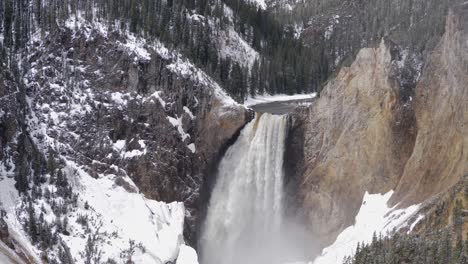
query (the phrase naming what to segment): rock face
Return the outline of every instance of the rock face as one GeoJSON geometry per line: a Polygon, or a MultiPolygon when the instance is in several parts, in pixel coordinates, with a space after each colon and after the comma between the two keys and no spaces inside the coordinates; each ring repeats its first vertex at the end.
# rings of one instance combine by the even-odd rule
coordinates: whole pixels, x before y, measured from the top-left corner
{"type": "Polygon", "coordinates": [[[303,156],[302,160],[290,166],[293,176],[298,178],[300,193],[300,201],[313,235],[324,245],[332,242],[339,232],[352,223],[361,203],[365,191],[372,193],[384,193],[392,189],[396,191],[390,203],[405,205],[423,202],[428,198],[446,190],[458,182],[467,169],[467,113],[468,91],[466,84],[468,75],[466,59],[467,46],[465,5],[456,13],[448,16],[445,34],[427,60],[417,51],[401,48],[388,39],[382,41],[378,47],[361,49],[351,67],[343,67],[334,79],[327,84],[317,101],[308,109],[297,110],[293,120],[304,132],[293,132],[294,142],[303,142],[302,150],[295,150],[296,157],[303,156]],[[422,69],[424,60],[426,64],[422,69]]]}
{"type": "Polygon", "coordinates": [[[444,32],[444,24],[448,9],[458,3],[462,3],[462,0],[448,0],[444,1],[432,0],[416,0],[410,1],[388,0],[362,1],[352,0],[310,0],[297,5],[292,12],[294,18],[303,30],[301,34],[303,41],[312,47],[313,51],[311,55],[310,66],[319,76],[324,77],[323,82],[329,77],[335,75],[342,65],[349,66],[354,60],[358,52],[363,48],[378,46],[383,37],[389,38],[400,45],[419,52],[425,53],[433,49],[444,32]]]}
{"type": "Polygon", "coordinates": [[[421,80],[416,87],[414,107],[417,123],[418,134],[413,152],[405,167],[401,180],[398,185],[392,201],[395,203],[403,199],[406,204],[413,202],[418,203],[435,194],[445,191],[458,182],[468,170],[468,92],[467,84],[468,80],[468,5],[463,5],[455,13],[451,13],[447,19],[446,34],[430,57],[421,80]]]}
{"type": "MultiPolygon", "coordinates": [[[[32,163],[32,172],[44,169],[48,155],[65,156],[95,178],[114,175],[116,184],[131,192],[141,191],[148,198],[166,202],[183,201],[187,209],[186,233],[189,242],[193,241],[194,227],[199,205],[200,188],[204,183],[208,169],[214,163],[221,147],[229,141],[250,118],[250,113],[242,106],[235,103],[223,94],[220,87],[203,72],[184,59],[166,49],[159,43],[141,43],[132,36],[114,32],[106,33],[88,25],[82,25],[78,28],[63,27],[43,40],[34,41],[27,58],[30,67],[24,71],[25,81],[24,86],[7,71],[0,71],[0,95],[2,102],[0,110],[0,160],[11,160],[11,168],[29,168],[32,163]],[[138,188],[125,181],[125,177],[130,177],[138,188]]],[[[17,170],[10,176],[22,174],[17,170]]],[[[29,172],[24,172],[25,177],[31,177],[29,172]]]]}
{"type": "Polygon", "coordinates": [[[411,105],[406,102],[396,82],[391,82],[392,63],[390,50],[382,42],[379,48],[364,49],[358,54],[355,62],[348,68],[343,68],[335,79],[326,86],[320,97],[311,108],[306,121],[304,137],[304,157],[303,178],[301,188],[305,210],[307,211],[313,233],[320,237],[335,236],[345,227],[351,224],[360,205],[364,193],[367,189],[372,192],[387,191],[396,185],[405,165],[405,160],[409,157],[414,141],[415,131],[411,125],[413,117],[411,105]]]}

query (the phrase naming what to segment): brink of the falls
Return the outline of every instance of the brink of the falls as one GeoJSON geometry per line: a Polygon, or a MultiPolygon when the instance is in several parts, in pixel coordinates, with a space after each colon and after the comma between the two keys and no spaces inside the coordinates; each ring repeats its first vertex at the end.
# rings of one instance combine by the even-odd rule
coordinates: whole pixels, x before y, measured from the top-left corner
{"type": "Polygon", "coordinates": [[[257,114],[256,118],[245,127],[236,142],[228,149],[219,166],[217,180],[213,190],[201,236],[201,263],[206,264],[268,264],[283,263],[291,260],[288,256],[300,257],[294,244],[300,241],[290,236],[298,231],[286,224],[284,213],[283,159],[287,129],[287,116],[282,116],[267,114],[257,114]]]}

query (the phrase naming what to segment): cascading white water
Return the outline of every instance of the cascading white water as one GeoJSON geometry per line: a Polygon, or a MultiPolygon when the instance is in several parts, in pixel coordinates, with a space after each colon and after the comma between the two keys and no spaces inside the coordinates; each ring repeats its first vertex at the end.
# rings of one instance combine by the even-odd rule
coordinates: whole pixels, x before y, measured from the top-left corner
{"type": "Polygon", "coordinates": [[[267,264],[282,263],[282,254],[276,253],[284,248],[287,240],[283,224],[283,160],[287,123],[287,117],[268,114],[258,114],[255,119],[244,128],[235,144],[229,148],[219,167],[219,173],[211,198],[201,238],[201,255],[203,264],[267,264]]]}

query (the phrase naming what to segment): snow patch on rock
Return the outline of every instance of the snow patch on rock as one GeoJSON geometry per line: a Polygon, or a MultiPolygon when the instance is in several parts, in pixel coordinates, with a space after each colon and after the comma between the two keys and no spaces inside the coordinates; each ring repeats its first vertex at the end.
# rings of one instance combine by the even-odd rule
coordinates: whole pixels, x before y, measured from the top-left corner
{"type": "MultiPolygon", "coordinates": [[[[9,229],[9,233],[12,238],[19,243],[23,251],[25,251],[31,259],[37,262],[35,263],[42,263],[39,258],[39,253],[31,244],[27,235],[23,230],[23,224],[19,220],[17,216],[17,211],[19,208],[20,198],[16,189],[14,185],[16,181],[12,178],[8,177],[6,178],[0,179],[0,208],[5,210],[6,215],[4,219],[7,224],[9,229]]],[[[5,254],[4,259],[6,259],[6,254],[8,249],[6,245],[4,250],[5,254]]],[[[1,256],[0,260],[2,260],[1,256]]]]}
{"type": "Polygon", "coordinates": [[[248,97],[246,101],[245,99],[244,105],[248,107],[251,106],[259,104],[282,101],[302,100],[311,99],[315,98],[318,95],[315,93],[311,93],[309,94],[300,94],[288,95],[284,94],[268,95],[269,94],[262,95],[258,95],[254,97],[248,97]]]}
{"type": "Polygon", "coordinates": [[[265,1],[266,0],[246,0],[250,3],[254,5],[260,9],[265,10],[267,9],[267,5],[265,1]]]}
{"type": "Polygon", "coordinates": [[[194,249],[190,247],[183,245],[180,247],[179,254],[176,264],[198,264],[198,258],[196,253],[194,249]]]}
{"type": "Polygon", "coordinates": [[[415,221],[413,222],[409,228],[409,231],[408,229],[407,234],[410,234],[413,230],[416,225],[423,219],[424,219],[425,216],[423,214],[419,214],[415,221]]]}
{"type": "Polygon", "coordinates": [[[184,141],[188,138],[190,138],[190,135],[184,131],[182,124],[182,119],[181,117],[175,118],[168,116],[167,118],[168,120],[177,130],[182,139],[182,141],[184,141]]]}
{"type": "Polygon", "coordinates": [[[220,56],[224,58],[228,57],[245,67],[251,67],[255,60],[259,58],[258,52],[251,47],[231,26],[227,31],[228,32],[222,31],[220,34],[219,42],[220,48],[220,56]]]}
{"type": "Polygon", "coordinates": [[[393,193],[392,190],[385,194],[370,194],[366,192],[360,209],[355,219],[355,224],[347,228],[340,233],[334,243],[322,251],[322,255],[315,259],[314,264],[328,264],[341,263],[345,257],[353,254],[358,244],[362,242],[367,243],[371,242],[374,232],[386,235],[393,231],[406,226],[408,219],[418,211],[420,205],[413,205],[404,209],[397,209],[397,205],[391,208],[386,205],[393,193]]]}
{"type": "Polygon", "coordinates": [[[145,248],[144,252],[138,250],[133,259],[136,263],[164,263],[175,260],[179,253],[179,248],[183,243],[183,227],[185,212],[184,206],[182,202],[165,203],[147,199],[141,193],[129,193],[123,188],[115,184],[115,175],[102,175],[97,179],[93,178],[74,162],[66,160],[66,172],[75,189],[80,191],[80,207],[69,215],[72,236],[61,236],[69,247],[73,256],[79,256],[85,245],[87,232],[81,225],[77,223],[77,218],[81,215],[87,215],[92,222],[92,226],[102,235],[102,241],[99,245],[103,253],[103,259],[111,258],[118,259],[121,252],[128,248],[130,239],[140,244],[145,248]],[[85,202],[90,205],[88,210],[84,207],[85,202]]]}
{"type": "Polygon", "coordinates": [[[208,87],[212,87],[214,94],[224,105],[229,106],[238,106],[239,104],[232,99],[223,89],[204,72],[196,67],[188,60],[184,59],[180,56],[178,56],[175,61],[166,67],[171,71],[179,74],[185,78],[189,78],[195,82],[200,83],[208,87]]]}

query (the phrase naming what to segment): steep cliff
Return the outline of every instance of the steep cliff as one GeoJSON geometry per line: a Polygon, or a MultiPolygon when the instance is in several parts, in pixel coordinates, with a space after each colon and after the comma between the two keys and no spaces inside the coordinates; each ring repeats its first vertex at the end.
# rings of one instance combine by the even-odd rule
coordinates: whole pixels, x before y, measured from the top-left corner
{"type": "Polygon", "coordinates": [[[304,165],[302,191],[304,203],[313,233],[319,237],[334,237],[345,227],[352,222],[361,202],[364,192],[368,190],[373,193],[380,191],[386,192],[396,185],[414,143],[414,131],[411,126],[412,112],[411,107],[400,94],[398,85],[389,79],[392,66],[390,50],[382,42],[379,48],[361,50],[351,67],[342,69],[336,78],[327,85],[319,98],[310,109],[304,135],[304,165]],[[407,119],[409,124],[396,125],[398,121],[403,123],[407,119]]]}
{"type": "Polygon", "coordinates": [[[296,157],[304,156],[301,161],[291,168],[297,172],[301,197],[299,202],[304,209],[312,233],[324,245],[331,243],[345,227],[352,225],[365,193],[386,193],[391,190],[395,190],[389,205],[397,204],[401,207],[421,203],[456,184],[466,172],[467,110],[466,66],[466,24],[465,5],[459,5],[456,11],[448,16],[444,35],[434,49],[425,55],[413,49],[401,47],[387,38],[378,47],[362,49],[349,67],[343,67],[335,77],[328,82],[317,101],[308,109],[297,110],[295,122],[304,132],[293,132],[297,137],[294,141],[303,143],[302,151],[296,150],[296,157]]]}
{"type": "MultiPolygon", "coordinates": [[[[63,27],[44,35],[34,34],[25,54],[16,61],[6,62],[1,66],[19,65],[18,72],[0,71],[1,120],[0,125],[0,184],[4,195],[0,195],[0,206],[8,215],[6,223],[21,236],[12,237],[17,245],[25,246],[34,255],[42,253],[42,261],[51,261],[60,254],[35,239],[35,231],[24,229],[32,238],[32,247],[16,222],[31,221],[24,217],[26,211],[47,215],[38,226],[46,225],[60,233],[51,221],[70,221],[70,227],[64,229],[62,237],[58,241],[64,251],[66,246],[76,262],[81,262],[85,257],[80,252],[85,249],[79,247],[80,228],[77,223],[92,222],[87,233],[96,233],[105,241],[115,232],[120,238],[113,238],[114,250],[105,250],[105,257],[115,257],[128,241],[127,237],[143,243],[151,256],[162,261],[174,261],[176,251],[163,251],[185,240],[178,235],[178,225],[185,222],[184,234],[186,242],[193,242],[199,204],[200,189],[221,150],[251,117],[247,109],[233,101],[216,82],[176,51],[170,51],[161,43],[136,37],[127,31],[107,31],[107,27],[99,22],[87,23],[80,17],[72,16],[63,27]],[[141,231],[149,233],[153,227],[156,241],[151,242],[131,226],[140,225],[141,231]],[[21,200],[12,184],[21,192],[31,195],[32,204],[21,200]],[[53,188],[62,175],[66,178],[63,192],[53,188]],[[132,225],[125,224],[127,214],[135,214],[132,225]],[[185,203],[156,204],[153,200],[169,203],[179,201],[185,203]],[[54,207],[58,204],[66,208],[57,212],[54,207]],[[170,236],[163,236],[164,232],[172,232],[170,236]],[[175,230],[168,231],[166,224],[175,230]],[[126,242],[119,245],[120,239],[126,242]]],[[[144,257],[139,261],[150,261],[144,257]]]]}
{"type": "Polygon", "coordinates": [[[405,167],[401,180],[396,188],[397,192],[392,199],[393,204],[403,199],[406,204],[413,202],[421,202],[433,195],[446,190],[458,182],[468,170],[468,89],[466,85],[468,78],[468,50],[467,39],[468,7],[465,3],[449,15],[444,36],[430,57],[421,80],[418,84],[415,91],[414,104],[418,133],[412,154],[405,167]]]}

